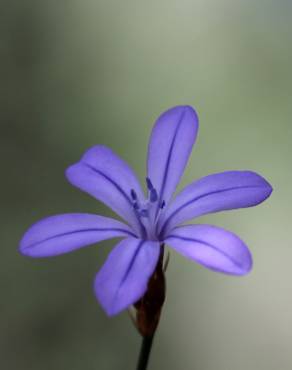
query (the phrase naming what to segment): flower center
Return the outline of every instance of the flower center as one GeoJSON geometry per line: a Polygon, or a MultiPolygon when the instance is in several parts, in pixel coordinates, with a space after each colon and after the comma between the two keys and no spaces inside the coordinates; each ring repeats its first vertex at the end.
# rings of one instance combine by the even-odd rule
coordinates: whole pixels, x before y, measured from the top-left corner
{"type": "Polygon", "coordinates": [[[150,179],[147,176],[146,181],[148,192],[148,196],[146,202],[140,202],[136,193],[132,188],[130,193],[132,201],[133,207],[136,211],[147,232],[147,238],[151,240],[158,240],[158,237],[156,229],[157,222],[161,213],[165,206],[165,200],[161,201],[159,205],[157,204],[159,200],[158,194],[150,179]],[[157,206],[159,210],[157,213],[157,206]]]}

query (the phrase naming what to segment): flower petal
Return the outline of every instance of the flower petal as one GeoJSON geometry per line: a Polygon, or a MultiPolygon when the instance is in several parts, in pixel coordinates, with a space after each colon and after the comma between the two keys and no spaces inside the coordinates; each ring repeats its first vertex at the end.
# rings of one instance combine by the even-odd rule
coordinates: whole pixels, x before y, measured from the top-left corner
{"type": "Polygon", "coordinates": [[[158,206],[163,201],[168,202],[172,195],[182,175],[190,154],[197,135],[198,127],[198,118],[196,113],[192,107],[186,106],[177,106],[165,112],[159,117],[154,126],[150,138],[148,150],[148,177],[151,181],[159,194],[159,199],[158,206]]]}
{"type": "Polygon", "coordinates": [[[165,242],[182,255],[199,263],[205,267],[218,272],[235,275],[243,275],[248,273],[252,267],[252,257],[246,245],[235,234],[218,227],[207,225],[196,225],[192,226],[185,226],[174,229],[167,238],[165,242]]]}
{"type": "Polygon", "coordinates": [[[94,287],[96,296],[101,305],[109,316],[113,316],[126,308],[141,298],[145,292],[147,288],[148,281],[154,271],[158,261],[160,251],[159,242],[151,241],[147,241],[131,238],[127,238],[119,243],[113,250],[108,257],[105,263],[97,275],[95,280],[94,287]]]}
{"type": "Polygon", "coordinates": [[[24,235],[20,243],[19,249],[21,254],[31,257],[47,257],[54,256],[73,251],[74,250],[103,240],[112,238],[130,236],[135,236],[132,230],[126,225],[113,219],[91,214],[63,214],[46,218],[34,224],[24,235]]]}
{"type": "Polygon", "coordinates": [[[143,226],[135,211],[130,196],[132,188],[142,202],[145,197],[139,183],[133,171],[126,162],[120,158],[110,149],[104,146],[94,146],[85,153],[79,162],[69,167],[65,173],[70,183],[91,195],[108,206],[133,226],[134,229],[142,235],[143,226]]]}
{"type": "Polygon", "coordinates": [[[254,206],[264,201],[272,193],[272,187],[262,176],[250,171],[230,171],[221,173],[210,175],[200,179],[187,186],[174,200],[161,216],[160,223],[160,234],[165,235],[173,227],[187,220],[210,213],[226,210],[249,207],[254,206]]]}

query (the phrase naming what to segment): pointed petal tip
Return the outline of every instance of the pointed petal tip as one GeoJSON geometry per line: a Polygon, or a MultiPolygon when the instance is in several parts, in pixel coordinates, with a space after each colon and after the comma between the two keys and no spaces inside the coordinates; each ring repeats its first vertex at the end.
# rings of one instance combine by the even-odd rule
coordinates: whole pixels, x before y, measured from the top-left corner
{"type": "Polygon", "coordinates": [[[274,189],[273,188],[268,182],[266,186],[267,187],[266,194],[266,198],[264,200],[270,197],[274,189]]]}
{"type": "Polygon", "coordinates": [[[30,227],[24,234],[21,239],[19,243],[18,248],[17,250],[19,254],[25,257],[37,258],[39,256],[37,256],[33,253],[35,249],[31,248],[30,248],[32,243],[29,242],[30,235],[30,231],[32,227],[30,227]]]}
{"type": "Polygon", "coordinates": [[[73,186],[77,186],[75,184],[77,174],[78,166],[78,162],[73,164],[72,164],[65,169],[65,177],[69,183],[73,186]]]}
{"type": "Polygon", "coordinates": [[[28,250],[23,242],[23,237],[19,243],[18,248],[18,250],[17,248],[18,253],[22,255],[23,256],[29,256],[28,250]]]}
{"type": "Polygon", "coordinates": [[[246,255],[243,260],[242,260],[232,267],[232,269],[223,269],[219,267],[209,266],[211,265],[206,264],[203,262],[201,262],[201,265],[206,268],[225,275],[238,277],[242,277],[248,275],[251,271],[253,267],[252,255],[248,249],[246,249],[246,255]]]}
{"type": "MultiPolygon", "coordinates": [[[[271,187],[271,184],[261,175],[255,171],[251,170],[238,170],[236,171],[232,171],[234,172],[246,174],[252,176],[257,177],[259,182],[261,181],[263,185],[265,185],[271,187]]],[[[231,170],[230,172],[232,172],[231,170]]]]}
{"type": "Polygon", "coordinates": [[[240,277],[243,276],[248,275],[251,271],[253,267],[253,262],[251,253],[247,247],[246,252],[247,252],[241,268],[238,268],[238,270],[230,274],[232,275],[240,277]]]}
{"type": "Polygon", "coordinates": [[[189,105],[184,105],[183,108],[186,112],[188,112],[194,115],[195,115],[195,116],[197,119],[198,121],[198,116],[197,112],[194,107],[193,107],[189,105]]]}
{"type": "Polygon", "coordinates": [[[66,179],[70,182],[71,182],[70,179],[71,171],[71,167],[74,165],[71,165],[67,167],[64,172],[65,176],[66,179]]]}
{"type": "Polygon", "coordinates": [[[29,258],[39,258],[54,257],[52,256],[45,256],[47,255],[42,256],[38,251],[33,248],[31,248],[28,246],[22,247],[24,246],[19,246],[18,248],[18,252],[21,256],[29,258]]]}
{"type": "Polygon", "coordinates": [[[181,104],[183,105],[178,105],[174,106],[167,111],[173,110],[184,111],[189,111],[194,113],[197,114],[195,108],[194,109],[191,105],[185,104],[181,104]]]}
{"type": "MultiPolygon", "coordinates": [[[[253,267],[253,261],[251,252],[248,247],[244,244],[243,243],[243,247],[244,249],[242,255],[238,257],[237,263],[233,265],[233,266],[230,270],[221,269],[221,267],[217,268],[213,268],[209,266],[205,265],[207,268],[226,275],[238,277],[242,277],[248,275],[251,271],[253,267]]],[[[231,234],[239,240],[240,240],[236,235],[230,232],[229,233],[231,234]]]]}
{"type": "Polygon", "coordinates": [[[264,179],[265,180],[265,184],[267,189],[267,197],[269,197],[274,190],[272,186],[268,181],[264,179]]]}
{"type": "Polygon", "coordinates": [[[105,313],[108,317],[113,317],[121,313],[121,312],[125,310],[132,305],[142,297],[145,292],[147,288],[147,284],[146,283],[144,287],[141,291],[140,294],[136,296],[136,298],[129,303],[130,302],[123,302],[123,301],[119,299],[110,301],[104,298],[104,294],[100,294],[102,293],[102,287],[100,283],[96,280],[95,279],[93,286],[94,294],[96,299],[102,308],[105,313]]]}
{"type": "Polygon", "coordinates": [[[128,309],[126,308],[132,305],[130,304],[124,307],[123,306],[119,306],[114,303],[110,304],[112,305],[104,304],[104,303],[101,297],[99,297],[98,292],[98,286],[97,288],[95,283],[94,286],[94,294],[96,299],[100,305],[106,315],[110,318],[116,316],[122,312],[123,310],[128,309]]]}
{"type": "Polygon", "coordinates": [[[94,164],[95,165],[97,160],[99,159],[100,161],[104,162],[105,158],[107,161],[111,156],[115,156],[115,154],[111,148],[105,145],[97,144],[96,144],[87,149],[82,155],[80,161],[83,162],[90,164],[94,164]]]}
{"type": "Polygon", "coordinates": [[[257,200],[255,200],[253,205],[255,206],[262,203],[263,202],[268,198],[269,198],[273,191],[273,188],[271,184],[262,176],[256,172],[252,171],[237,171],[238,173],[242,172],[242,174],[245,174],[253,179],[255,185],[255,191],[258,187],[259,192],[258,195],[257,200]]]}
{"type": "Polygon", "coordinates": [[[261,186],[263,190],[262,199],[258,202],[260,203],[267,199],[271,194],[273,192],[273,188],[271,184],[262,176],[257,173],[258,172],[250,171],[245,171],[247,173],[248,173],[258,179],[258,185],[260,188],[261,186]]]}
{"type": "Polygon", "coordinates": [[[171,108],[170,108],[162,113],[159,118],[165,115],[173,113],[184,114],[182,113],[188,114],[192,117],[196,125],[199,123],[199,118],[197,112],[194,107],[193,107],[189,105],[178,105],[171,108]]]}
{"type": "Polygon", "coordinates": [[[29,248],[26,248],[22,243],[21,241],[20,243],[17,250],[19,254],[25,257],[32,257],[29,252],[29,248]]]}

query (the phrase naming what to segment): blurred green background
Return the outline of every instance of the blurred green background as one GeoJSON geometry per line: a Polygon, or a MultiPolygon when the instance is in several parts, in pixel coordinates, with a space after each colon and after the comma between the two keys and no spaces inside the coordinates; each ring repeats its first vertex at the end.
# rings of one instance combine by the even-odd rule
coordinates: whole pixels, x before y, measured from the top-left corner
{"type": "Polygon", "coordinates": [[[32,223],[48,215],[69,212],[93,212],[109,214],[105,207],[68,184],[64,176],[65,168],[79,159],[84,150],[97,142],[110,146],[131,164],[143,180],[148,137],[153,123],[162,111],[174,105],[189,104],[197,109],[201,124],[197,143],[181,185],[207,174],[230,169],[249,169],[259,172],[275,187],[272,197],[259,207],[202,217],[199,222],[213,223],[238,233],[250,247],[254,257],[254,271],[245,278],[233,278],[211,272],[172,252],[167,275],[167,300],[153,350],[149,369],[220,370],[289,370],[292,365],[292,291],[291,200],[292,166],[291,161],[292,117],[292,2],[287,0],[272,1],[230,0],[80,1],[2,0],[0,4],[0,66],[1,76],[0,125],[1,170],[0,327],[0,369],[31,370],[73,369],[94,370],[134,369],[141,340],[132,326],[126,313],[112,319],[107,318],[95,300],[92,289],[93,278],[115,241],[106,242],[56,258],[41,260],[26,259],[17,253],[18,240],[32,223]]]}

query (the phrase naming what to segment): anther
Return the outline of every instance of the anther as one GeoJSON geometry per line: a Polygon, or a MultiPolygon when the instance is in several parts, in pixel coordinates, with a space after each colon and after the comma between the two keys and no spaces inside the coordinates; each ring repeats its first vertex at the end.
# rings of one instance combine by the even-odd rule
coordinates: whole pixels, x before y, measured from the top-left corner
{"type": "Polygon", "coordinates": [[[157,192],[153,187],[150,191],[150,202],[152,202],[152,203],[157,201],[158,197],[157,192]]]}
{"type": "Polygon", "coordinates": [[[151,202],[153,203],[157,201],[158,197],[157,192],[152,183],[149,177],[146,177],[146,181],[147,187],[149,191],[149,195],[150,201],[151,202]]]}
{"type": "Polygon", "coordinates": [[[131,189],[131,196],[133,200],[137,200],[137,195],[134,189],[131,189]]]}
{"type": "Polygon", "coordinates": [[[165,206],[165,201],[163,200],[160,205],[160,207],[162,210],[165,206]]]}
{"type": "Polygon", "coordinates": [[[152,183],[150,179],[151,178],[146,177],[146,182],[148,190],[150,190],[150,191],[154,188],[152,183]]]}

